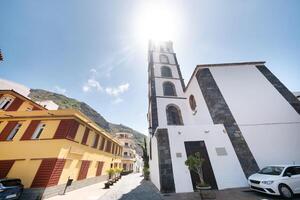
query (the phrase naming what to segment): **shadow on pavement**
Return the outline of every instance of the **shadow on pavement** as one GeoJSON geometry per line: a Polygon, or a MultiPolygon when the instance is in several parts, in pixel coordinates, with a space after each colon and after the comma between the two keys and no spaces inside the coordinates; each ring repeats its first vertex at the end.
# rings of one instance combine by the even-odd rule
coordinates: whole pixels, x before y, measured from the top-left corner
{"type": "Polygon", "coordinates": [[[120,200],[163,200],[161,195],[159,191],[156,188],[150,181],[142,180],[140,183],[140,185],[129,192],[121,196],[122,197],[118,199],[120,200]]]}

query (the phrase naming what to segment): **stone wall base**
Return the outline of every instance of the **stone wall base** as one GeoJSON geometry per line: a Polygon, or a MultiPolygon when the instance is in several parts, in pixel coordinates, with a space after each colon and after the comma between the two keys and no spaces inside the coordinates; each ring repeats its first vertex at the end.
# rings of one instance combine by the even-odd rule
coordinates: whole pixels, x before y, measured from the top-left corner
{"type": "MultiPolygon", "coordinates": [[[[38,200],[47,198],[58,195],[63,193],[65,187],[65,184],[44,188],[30,188],[24,189],[23,193],[20,199],[23,200],[38,200]]],[[[80,188],[94,184],[107,180],[107,175],[102,175],[104,176],[100,176],[89,178],[82,180],[73,182],[72,185],[67,188],[66,192],[72,191],[80,188]]]]}

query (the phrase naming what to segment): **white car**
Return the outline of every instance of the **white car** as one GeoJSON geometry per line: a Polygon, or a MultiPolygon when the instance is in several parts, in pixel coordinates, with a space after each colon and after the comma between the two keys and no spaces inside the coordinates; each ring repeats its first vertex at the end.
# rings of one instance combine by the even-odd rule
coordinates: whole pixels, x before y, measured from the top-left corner
{"type": "Polygon", "coordinates": [[[294,194],[300,193],[300,165],[276,165],[272,166],[268,166],[260,170],[259,172],[252,175],[247,179],[251,189],[260,192],[273,195],[280,195],[285,198],[292,198],[294,194]]]}

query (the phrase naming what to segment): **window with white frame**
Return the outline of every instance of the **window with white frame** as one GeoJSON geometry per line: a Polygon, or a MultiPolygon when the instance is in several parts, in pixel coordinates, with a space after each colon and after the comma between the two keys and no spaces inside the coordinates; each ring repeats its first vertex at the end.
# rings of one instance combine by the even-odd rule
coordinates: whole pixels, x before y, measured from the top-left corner
{"type": "Polygon", "coordinates": [[[16,125],[10,133],[6,139],[7,141],[12,140],[13,140],[13,139],[19,130],[22,124],[21,123],[17,123],[16,125]]]}
{"type": "Polygon", "coordinates": [[[39,124],[35,130],[31,138],[32,139],[38,139],[43,131],[46,125],[46,124],[42,122],[40,123],[39,124]]]}
{"type": "Polygon", "coordinates": [[[0,109],[6,110],[11,104],[12,103],[14,99],[12,97],[8,96],[5,96],[1,98],[0,101],[0,109]]]}

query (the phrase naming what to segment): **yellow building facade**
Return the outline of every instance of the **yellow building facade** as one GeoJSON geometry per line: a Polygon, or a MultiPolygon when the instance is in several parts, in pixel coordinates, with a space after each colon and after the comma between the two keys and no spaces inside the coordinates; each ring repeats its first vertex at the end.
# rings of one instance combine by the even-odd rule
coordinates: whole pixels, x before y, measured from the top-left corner
{"type": "Polygon", "coordinates": [[[47,110],[30,100],[13,91],[0,91],[0,178],[8,177],[11,178],[20,178],[25,187],[28,188],[28,196],[35,198],[33,194],[45,196],[51,196],[61,193],[68,179],[73,179],[73,183],[74,189],[106,179],[107,175],[106,170],[112,167],[121,167],[122,146],[119,141],[113,138],[107,133],[87,117],[78,111],[74,110],[47,110]],[[6,103],[7,99],[12,99],[12,102],[6,103]]]}
{"type": "Polygon", "coordinates": [[[120,133],[116,133],[116,137],[121,144],[123,148],[122,157],[122,165],[123,171],[128,173],[133,171],[135,162],[136,162],[136,158],[135,143],[133,139],[133,135],[130,133],[122,132],[118,132],[120,133]]]}

